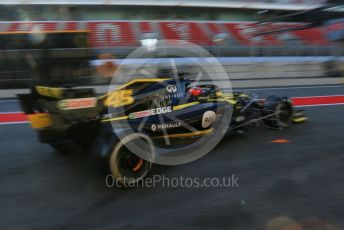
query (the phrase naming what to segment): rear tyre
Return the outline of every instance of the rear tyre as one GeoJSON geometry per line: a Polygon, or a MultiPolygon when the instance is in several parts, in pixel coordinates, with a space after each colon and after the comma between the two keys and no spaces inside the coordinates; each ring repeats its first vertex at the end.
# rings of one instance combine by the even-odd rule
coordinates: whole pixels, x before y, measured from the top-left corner
{"type": "Polygon", "coordinates": [[[72,141],[56,141],[51,143],[50,142],[50,146],[54,149],[59,153],[66,154],[80,154],[84,152],[84,149],[79,145],[72,141]]]}
{"type": "Polygon", "coordinates": [[[289,98],[286,97],[270,96],[265,100],[264,112],[263,116],[266,116],[271,115],[263,120],[265,124],[271,127],[276,128],[287,128],[290,124],[294,113],[292,105],[289,98]]]}
{"type": "Polygon", "coordinates": [[[124,185],[131,185],[136,183],[143,179],[148,173],[152,167],[152,163],[147,159],[151,159],[154,153],[154,146],[152,140],[147,136],[143,134],[139,133],[134,133],[129,135],[124,138],[114,146],[112,151],[109,156],[108,161],[110,171],[116,181],[124,185]],[[126,145],[134,143],[136,141],[140,141],[140,149],[145,152],[148,156],[144,159],[138,156],[129,149],[126,145]]]}

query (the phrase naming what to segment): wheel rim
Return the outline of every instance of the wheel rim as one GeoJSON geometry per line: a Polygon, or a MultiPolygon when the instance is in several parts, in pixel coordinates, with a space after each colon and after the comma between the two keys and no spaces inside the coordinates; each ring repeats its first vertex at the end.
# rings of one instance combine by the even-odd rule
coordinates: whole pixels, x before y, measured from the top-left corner
{"type": "Polygon", "coordinates": [[[139,178],[143,176],[146,173],[150,166],[150,163],[137,156],[129,150],[124,146],[120,149],[120,153],[117,160],[119,169],[120,172],[123,177],[132,178],[139,178]]]}
{"type": "Polygon", "coordinates": [[[114,148],[110,156],[109,162],[110,170],[112,174],[120,184],[127,185],[134,184],[142,179],[147,175],[151,168],[152,164],[150,159],[154,155],[155,151],[153,143],[149,137],[143,134],[139,133],[134,133],[136,134],[131,134],[125,137],[121,142],[117,143],[114,148]],[[130,151],[130,142],[137,140],[138,139],[142,139],[146,142],[147,146],[141,146],[143,151],[150,155],[145,159],[142,158],[130,151]],[[148,147],[148,149],[144,148],[148,147]]]}
{"type": "Polygon", "coordinates": [[[292,115],[292,111],[290,105],[288,105],[284,103],[284,104],[281,105],[277,112],[278,112],[278,117],[279,121],[283,123],[287,123],[289,122],[292,115]]]}

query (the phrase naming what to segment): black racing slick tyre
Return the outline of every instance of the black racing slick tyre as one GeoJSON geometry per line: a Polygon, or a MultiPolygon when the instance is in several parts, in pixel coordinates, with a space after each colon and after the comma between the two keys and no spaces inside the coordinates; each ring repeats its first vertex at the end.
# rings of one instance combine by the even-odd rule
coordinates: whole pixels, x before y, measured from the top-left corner
{"type": "Polygon", "coordinates": [[[289,98],[287,97],[281,97],[273,95],[266,98],[264,108],[264,112],[263,116],[267,117],[263,120],[265,124],[271,127],[276,128],[287,128],[290,124],[294,113],[292,104],[289,98]]]}
{"type": "Polygon", "coordinates": [[[145,178],[152,166],[151,160],[148,160],[147,158],[151,159],[154,154],[154,145],[151,139],[147,135],[140,133],[132,133],[124,138],[113,146],[112,150],[108,157],[108,163],[110,171],[115,180],[119,183],[123,185],[131,185],[136,183],[145,178]],[[130,149],[131,144],[135,144],[138,140],[140,144],[140,149],[145,152],[145,159],[142,158],[133,153],[130,149]]]}
{"type": "Polygon", "coordinates": [[[84,149],[79,145],[74,142],[70,141],[57,141],[50,143],[50,146],[54,149],[59,153],[66,154],[80,154],[84,152],[84,149]]]}

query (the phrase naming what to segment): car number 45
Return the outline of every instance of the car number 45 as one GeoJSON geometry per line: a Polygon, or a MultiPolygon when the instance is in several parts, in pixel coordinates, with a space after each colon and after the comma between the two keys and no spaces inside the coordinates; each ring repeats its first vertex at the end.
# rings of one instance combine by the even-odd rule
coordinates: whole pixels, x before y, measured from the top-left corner
{"type": "Polygon", "coordinates": [[[132,104],[134,102],[134,98],[132,96],[133,91],[130,89],[128,90],[124,90],[114,91],[110,93],[104,101],[104,105],[107,106],[116,107],[128,105],[132,104]]]}

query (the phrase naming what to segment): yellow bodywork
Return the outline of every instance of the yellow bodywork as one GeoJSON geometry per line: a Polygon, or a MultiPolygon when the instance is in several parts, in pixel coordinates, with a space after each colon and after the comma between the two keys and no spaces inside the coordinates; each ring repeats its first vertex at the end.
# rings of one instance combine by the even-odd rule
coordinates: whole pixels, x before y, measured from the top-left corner
{"type": "Polygon", "coordinates": [[[233,95],[234,94],[225,94],[220,91],[216,93],[216,96],[219,98],[215,99],[211,99],[208,101],[217,101],[215,102],[225,101],[233,105],[237,104],[236,103],[236,101],[233,95]]]}
{"type": "Polygon", "coordinates": [[[295,117],[297,118],[293,118],[292,121],[295,123],[301,123],[306,121],[307,120],[309,119],[306,117],[295,117]]]}
{"type": "Polygon", "coordinates": [[[191,103],[182,104],[175,106],[173,106],[173,110],[178,110],[182,109],[195,105],[199,104],[199,102],[189,102],[191,103]]]}
{"type": "Polygon", "coordinates": [[[121,116],[123,117],[119,117],[106,119],[101,120],[101,122],[103,122],[116,121],[128,119],[128,116],[121,116]]]}
{"type": "Polygon", "coordinates": [[[136,79],[135,79],[121,86],[117,89],[116,90],[120,89],[124,89],[131,85],[135,83],[148,83],[146,82],[151,83],[160,82],[165,81],[170,79],[168,78],[141,78],[143,79],[140,78],[136,79]]]}
{"type": "Polygon", "coordinates": [[[39,129],[48,127],[52,125],[52,120],[50,115],[48,114],[42,113],[39,113],[35,114],[31,114],[27,116],[32,128],[35,129],[39,129]]]}
{"type": "Polygon", "coordinates": [[[166,138],[176,138],[187,137],[200,136],[210,134],[212,133],[214,129],[212,128],[210,128],[210,129],[193,132],[181,133],[180,133],[165,135],[152,137],[153,139],[166,138]]]}
{"type": "Polygon", "coordinates": [[[39,95],[50,97],[57,98],[62,98],[63,94],[63,89],[61,88],[57,88],[41,86],[36,86],[36,90],[39,95]]]}
{"type": "Polygon", "coordinates": [[[104,102],[103,102],[105,106],[118,107],[132,104],[134,102],[134,98],[132,97],[133,91],[132,89],[128,89],[126,88],[136,83],[145,83],[149,82],[152,83],[157,82],[161,82],[169,79],[167,78],[159,78],[155,79],[149,78],[147,79],[135,79],[106,94],[99,97],[99,99],[104,99],[104,102]]]}
{"type": "Polygon", "coordinates": [[[123,90],[118,90],[110,92],[107,96],[104,101],[104,104],[105,106],[118,107],[132,104],[134,102],[134,98],[132,96],[133,90],[131,89],[127,89],[123,90]]]}
{"type": "Polygon", "coordinates": [[[113,91],[110,92],[106,94],[99,97],[99,99],[105,98],[106,97],[111,94],[115,91],[123,90],[127,88],[127,87],[132,85],[136,83],[145,83],[150,82],[152,83],[156,82],[160,82],[170,79],[168,78],[143,78],[141,79],[135,79],[123,85],[122,85],[113,91]]]}

